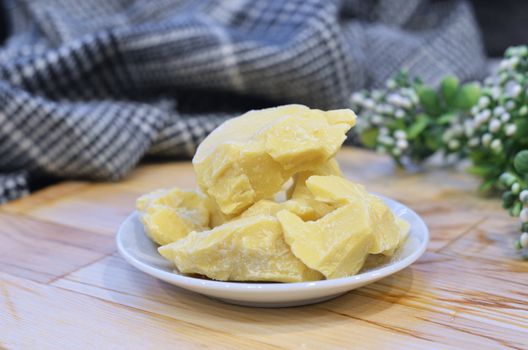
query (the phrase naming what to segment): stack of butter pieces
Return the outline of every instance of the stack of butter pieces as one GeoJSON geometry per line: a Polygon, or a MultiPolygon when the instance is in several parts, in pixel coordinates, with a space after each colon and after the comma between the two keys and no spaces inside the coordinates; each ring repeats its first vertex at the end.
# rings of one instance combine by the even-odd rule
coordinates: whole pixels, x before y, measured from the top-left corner
{"type": "Polygon", "coordinates": [[[194,191],[181,189],[159,190],[141,197],[137,201],[137,208],[148,236],[159,245],[159,253],[172,262],[180,273],[202,275],[216,280],[231,281],[257,281],[296,282],[345,277],[356,274],[362,267],[369,254],[392,255],[409,231],[408,223],[394,216],[381,199],[367,193],[363,187],[344,178],[334,157],[346,138],[347,131],[355,125],[356,115],[350,110],[334,110],[325,112],[300,105],[288,105],[275,108],[253,111],[223,123],[200,144],[193,159],[199,190],[194,191]]]}

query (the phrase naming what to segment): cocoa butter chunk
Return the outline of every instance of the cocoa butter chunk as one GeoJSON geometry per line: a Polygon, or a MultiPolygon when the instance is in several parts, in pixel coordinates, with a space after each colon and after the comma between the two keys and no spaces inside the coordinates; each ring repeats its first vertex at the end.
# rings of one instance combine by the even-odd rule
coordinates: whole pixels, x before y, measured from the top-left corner
{"type": "Polygon", "coordinates": [[[369,252],[372,254],[386,254],[391,255],[400,242],[401,236],[400,232],[401,230],[397,223],[394,215],[388,206],[379,198],[373,195],[367,193],[363,186],[354,183],[344,178],[336,176],[312,176],[306,180],[306,185],[309,190],[317,201],[339,206],[349,203],[364,203],[367,205],[370,223],[373,234],[373,243],[369,252]]]}
{"type": "Polygon", "coordinates": [[[158,190],[140,197],[136,202],[136,207],[147,234],[152,240],[158,244],[163,245],[173,242],[184,237],[191,231],[200,231],[208,229],[210,214],[208,208],[208,199],[204,194],[194,191],[175,188],[168,190],[158,190]]]}
{"type": "Polygon", "coordinates": [[[363,265],[368,255],[372,242],[372,233],[367,206],[363,203],[355,202],[336,209],[317,221],[305,222],[295,214],[283,210],[276,215],[284,231],[285,240],[291,248],[293,254],[309,267],[320,272],[328,279],[351,276],[357,273],[363,265]]]}
{"type": "Polygon", "coordinates": [[[323,277],[320,273],[309,268],[292,254],[289,247],[284,240],[283,232],[281,226],[276,218],[268,215],[258,215],[228,222],[209,231],[191,233],[181,240],[159,248],[160,255],[173,262],[177,269],[182,273],[203,275],[216,280],[247,281],[297,282],[319,280],[323,277]]]}
{"type": "Polygon", "coordinates": [[[293,175],[301,171],[313,169],[323,165],[336,154],[346,137],[346,132],[355,125],[356,115],[350,110],[340,110],[324,112],[319,110],[314,110],[302,105],[289,105],[280,107],[251,111],[239,117],[227,121],[216,129],[200,144],[193,159],[193,163],[200,188],[214,200],[222,212],[229,215],[237,215],[261,199],[269,198],[278,192],[286,181],[293,175]]]}

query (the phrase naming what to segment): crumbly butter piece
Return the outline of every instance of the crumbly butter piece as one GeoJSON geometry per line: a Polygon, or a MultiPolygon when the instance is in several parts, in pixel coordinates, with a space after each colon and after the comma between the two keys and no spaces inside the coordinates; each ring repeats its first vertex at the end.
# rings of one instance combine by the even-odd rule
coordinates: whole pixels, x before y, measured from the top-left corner
{"type": "Polygon", "coordinates": [[[269,198],[278,192],[286,181],[293,175],[301,171],[315,168],[322,165],[337,152],[346,137],[346,133],[355,123],[356,115],[350,110],[325,111],[313,110],[301,105],[288,105],[284,106],[249,112],[237,118],[229,120],[216,129],[200,144],[193,159],[193,163],[200,188],[215,200],[222,212],[229,215],[238,215],[260,199],[269,198]]]}
{"type": "Polygon", "coordinates": [[[410,231],[410,223],[405,220],[401,218],[397,217],[396,218],[396,223],[399,229],[399,241],[397,246],[391,249],[385,251],[385,252],[382,253],[387,256],[392,256],[398,248],[400,248],[403,244],[407,238],[408,235],[410,231]]]}
{"type": "Polygon", "coordinates": [[[392,254],[400,239],[400,229],[397,224],[394,215],[390,209],[382,200],[375,196],[367,193],[363,186],[351,182],[341,177],[333,176],[312,176],[306,180],[306,186],[313,195],[316,200],[336,205],[344,205],[348,203],[359,202],[363,202],[368,204],[368,210],[372,229],[374,234],[373,239],[373,243],[369,252],[372,254],[392,254]]]}
{"type": "Polygon", "coordinates": [[[370,251],[371,254],[376,254],[380,253],[386,255],[392,255],[399,244],[401,236],[400,233],[400,228],[398,225],[394,215],[388,206],[379,198],[369,194],[369,204],[370,208],[369,211],[374,235],[374,239],[372,247],[370,251]]]}
{"type": "Polygon", "coordinates": [[[262,141],[266,152],[271,155],[273,159],[279,163],[287,170],[292,170],[296,172],[312,168],[324,163],[337,152],[346,138],[346,133],[352,125],[345,123],[330,124],[323,111],[311,111],[292,115],[287,115],[277,120],[255,137],[257,141],[262,141]]]}
{"type": "Polygon", "coordinates": [[[313,208],[303,204],[294,200],[287,200],[283,202],[277,202],[270,200],[264,199],[257,202],[250,207],[240,215],[241,218],[262,215],[276,216],[277,213],[282,210],[287,210],[299,216],[304,220],[309,220],[316,215],[313,208]]]}
{"type": "Polygon", "coordinates": [[[311,170],[301,172],[295,175],[293,184],[288,193],[288,197],[304,206],[312,208],[311,214],[306,214],[309,216],[300,216],[305,220],[316,220],[331,212],[334,208],[332,205],[316,199],[306,185],[306,180],[313,175],[329,175],[342,176],[342,173],[337,162],[333,157],[326,162],[319,165],[311,170]]]}
{"type": "Polygon", "coordinates": [[[304,172],[297,175],[291,197],[292,199],[305,206],[312,208],[312,215],[303,219],[308,220],[316,220],[322,217],[331,212],[334,208],[333,206],[327,203],[320,201],[316,200],[312,193],[309,190],[306,185],[306,180],[311,176],[311,172],[304,172]]]}
{"type": "Polygon", "coordinates": [[[208,229],[209,221],[209,211],[207,208],[207,199],[205,195],[194,191],[183,190],[175,188],[168,190],[158,190],[146,195],[140,197],[136,202],[136,207],[149,237],[158,244],[163,245],[173,242],[184,237],[191,231],[200,231],[208,229]]]}
{"type": "Polygon", "coordinates": [[[321,274],[309,268],[293,255],[284,240],[282,228],[275,217],[264,215],[258,215],[228,222],[209,231],[191,233],[183,239],[159,248],[160,255],[173,262],[180,272],[191,274],[200,274],[216,280],[294,282],[318,280],[322,278],[321,274]]]}
{"type": "Polygon", "coordinates": [[[339,205],[343,205],[355,201],[367,201],[369,196],[370,196],[363,186],[352,182],[342,177],[331,175],[312,175],[305,181],[307,188],[316,200],[327,203],[331,203],[339,205]]]}
{"type": "Polygon", "coordinates": [[[209,228],[213,228],[221,225],[236,218],[236,215],[228,215],[223,213],[218,206],[215,200],[207,196],[206,206],[209,213],[209,228]]]}
{"type": "Polygon", "coordinates": [[[287,211],[281,211],[277,215],[284,231],[285,240],[289,244],[294,255],[309,267],[320,272],[328,279],[350,276],[356,274],[362,267],[368,255],[372,242],[372,233],[367,205],[360,202],[354,202],[336,209],[319,220],[311,222],[305,222],[295,214],[287,211]]]}

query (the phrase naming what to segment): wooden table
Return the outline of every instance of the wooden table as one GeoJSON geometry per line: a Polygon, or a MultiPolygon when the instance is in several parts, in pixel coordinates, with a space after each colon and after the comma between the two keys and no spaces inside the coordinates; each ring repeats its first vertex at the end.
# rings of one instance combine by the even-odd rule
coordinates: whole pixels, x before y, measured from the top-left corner
{"type": "Polygon", "coordinates": [[[322,304],[288,309],[254,309],[229,305],[171,286],[135,270],[116,253],[114,236],[119,223],[133,210],[135,198],[145,192],[161,187],[177,186],[193,187],[195,182],[190,162],[175,162],[141,165],[124,181],[115,183],[64,182],[37,192],[26,198],[0,207],[0,348],[15,349],[104,349],[122,349],[244,348],[259,349],[276,348],[313,349],[336,348],[397,349],[528,349],[528,263],[517,258],[513,245],[518,224],[501,209],[499,200],[479,198],[474,192],[478,181],[460,172],[448,169],[429,169],[423,173],[407,174],[396,170],[389,159],[366,151],[347,149],[340,153],[338,159],[347,176],[366,185],[372,191],[392,197],[409,205],[424,217],[431,230],[432,238],[426,254],[409,268],[381,281],[322,304]]]}

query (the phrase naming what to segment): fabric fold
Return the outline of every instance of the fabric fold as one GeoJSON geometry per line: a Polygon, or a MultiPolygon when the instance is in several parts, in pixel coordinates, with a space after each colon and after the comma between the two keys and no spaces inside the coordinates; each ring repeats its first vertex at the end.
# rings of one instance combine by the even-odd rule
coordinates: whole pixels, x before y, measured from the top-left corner
{"type": "Polygon", "coordinates": [[[99,0],[85,2],[73,0],[11,1],[5,3],[10,24],[10,33],[0,51],[0,174],[16,173],[21,190],[7,190],[6,181],[0,182],[0,203],[29,192],[27,176],[67,179],[114,180],[122,178],[145,156],[172,157],[191,157],[199,142],[221,122],[246,110],[288,103],[300,103],[323,109],[348,107],[350,93],[361,88],[380,87],[388,77],[401,68],[407,68],[411,74],[421,74],[428,83],[435,83],[445,74],[456,74],[463,80],[479,78],[484,71],[484,57],[479,33],[470,5],[460,0],[433,2],[423,0],[405,1],[344,1],[310,0],[270,1],[161,0],[157,1],[99,0]]]}

